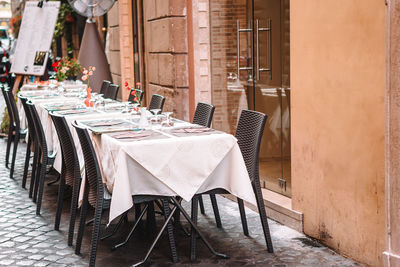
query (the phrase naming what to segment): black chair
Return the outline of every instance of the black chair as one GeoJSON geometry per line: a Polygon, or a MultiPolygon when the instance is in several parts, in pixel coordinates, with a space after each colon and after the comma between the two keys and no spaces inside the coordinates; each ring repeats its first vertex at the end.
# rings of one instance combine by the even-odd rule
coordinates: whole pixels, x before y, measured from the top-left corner
{"type": "Polygon", "coordinates": [[[115,100],[117,99],[119,88],[119,86],[114,84],[110,84],[104,95],[104,98],[109,98],[115,100]]]}
{"type": "Polygon", "coordinates": [[[59,188],[56,217],[54,229],[59,230],[61,215],[63,206],[65,186],[68,186],[72,188],[72,194],[70,212],[70,220],[68,234],[68,245],[72,246],[76,215],[78,208],[78,202],[81,179],[79,160],[77,154],[74,141],[67,123],[64,117],[51,112],[50,114],[57,133],[61,148],[62,156],[62,167],[59,188]]]}
{"type": "Polygon", "coordinates": [[[27,105],[27,98],[22,96],[19,93],[18,97],[20,100],[22,104],[28,124],[28,141],[27,145],[25,161],[23,177],[22,182],[22,188],[26,188],[26,184],[29,166],[30,160],[31,149],[33,145],[34,151],[34,158],[32,167],[31,180],[31,182],[36,171],[37,161],[37,150],[38,146],[37,141],[35,137],[35,130],[32,116],[31,115],[30,111],[27,105]]]}
{"type": "Polygon", "coordinates": [[[26,129],[22,130],[20,127],[20,121],[19,114],[14,98],[12,91],[2,87],[3,96],[4,96],[10,120],[8,136],[6,152],[6,167],[8,167],[11,145],[13,142],[13,152],[11,161],[10,174],[10,178],[13,178],[16,157],[18,145],[20,139],[24,139],[27,133],[26,129]]]}
{"type": "Polygon", "coordinates": [[[37,203],[36,215],[40,215],[41,206],[42,202],[44,187],[44,181],[45,179],[47,166],[50,165],[50,166],[54,163],[55,155],[52,151],[48,151],[47,143],[42,124],[38,115],[37,111],[35,107],[32,102],[26,102],[33,120],[35,131],[35,137],[37,138],[38,150],[38,154],[36,172],[31,181],[31,185],[34,185],[33,201],[37,203]]]}
{"type": "MultiPolygon", "coordinates": [[[[100,229],[100,224],[103,210],[110,208],[110,195],[104,186],[103,183],[96,154],[87,130],[73,123],[73,127],[75,127],[82,149],[84,157],[86,177],[85,182],[83,202],[81,209],[81,213],[75,252],[76,254],[80,254],[81,247],[87,213],[88,205],[90,205],[95,208],[95,216],[93,222],[93,226],[89,266],[95,266],[96,255],[100,229]]],[[[148,210],[150,201],[161,198],[157,196],[139,196],[134,198],[134,204],[144,203],[146,204],[126,240],[122,243],[114,247],[114,248],[118,247],[127,242],[139,224],[140,221],[148,210]]],[[[170,241],[171,252],[173,256],[174,262],[178,261],[172,225],[169,221],[166,221],[164,229],[168,224],[168,234],[170,241]]],[[[163,199],[165,216],[168,216],[168,201],[163,199]]],[[[121,223],[123,216],[121,216],[120,220],[113,232],[114,233],[121,223]]],[[[102,238],[103,239],[109,237],[109,235],[102,238]]],[[[152,245],[151,251],[154,247],[152,245]]]]}
{"type": "MultiPolygon", "coordinates": [[[[215,109],[213,105],[205,103],[199,102],[197,105],[193,119],[192,123],[207,127],[210,127],[212,122],[213,116],[215,109]]],[[[214,194],[210,194],[211,201],[216,221],[217,227],[220,228],[222,227],[218,208],[215,195],[214,194]]],[[[198,199],[201,213],[204,214],[205,212],[202,196],[199,196],[198,199]]]]}
{"type": "Polygon", "coordinates": [[[111,82],[106,80],[103,80],[102,86],[101,86],[100,90],[100,94],[103,94],[103,97],[106,93],[108,88],[111,84],[111,82]]]}
{"type": "Polygon", "coordinates": [[[151,111],[153,109],[160,109],[159,115],[161,113],[164,105],[165,99],[165,97],[157,94],[153,94],[150,102],[148,110],[151,111]]]}
{"type": "Polygon", "coordinates": [[[136,96],[137,94],[138,96],[138,101],[136,102],[140,103],[142,102],[144,94],[142,90],[138,89],[131,89],[130,92],[128,99],[129,102],[134,102],[134,100],[136,96]],[[136,91],[136,94],[133,94],[134,91],[136,91]]]}
{"type": "MultiPolygon", "coordinates": [[[[239,119],[238,126],[236,132],[236,137],[238,140],[238,144],[242,153],[245,163],[253,188],[256,198],[258,208],[265,238],[267,246],[268,252],[273,253],[273,247],[270,233],[267,218],[260,184],[259,173],[259,162],[258,162],[260,146],[263,133],[267,117],[265,114],[255,111],[247,110],[243,110],[239,119]]],[[[243,200],[238,198],[238,202],[244,234],[248,236],[248,229],[243,200]]],[[[197,221],[198,205],[198,197],[203,194],[199,194],[192,198],[192,220],[196,223],[197,221]]],[[[191,239],[191,259],[195,261],[196,255],[196,234],[192,232],[191,239]]],[[[225,190],[216,189],[206,193],[206,194],[225,193],[229,193],[225,190]]]]}

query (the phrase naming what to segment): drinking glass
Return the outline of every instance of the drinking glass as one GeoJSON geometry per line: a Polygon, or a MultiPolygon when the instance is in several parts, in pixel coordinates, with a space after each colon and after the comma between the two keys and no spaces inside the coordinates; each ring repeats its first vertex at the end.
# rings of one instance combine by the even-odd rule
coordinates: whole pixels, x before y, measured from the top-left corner
{"type": "Polygon", "coordinates": [[[162,109],[152,109],[149,111],[151,111],[153,115],[152,120],[154,119],[156,123],[160,120],[159,119],[158,115],[161,110],[162,109]]]}
{"type": "Polygon", "coordinates": [[[166,117],[166,120],[162,122],[162,126],[169,127],[173,126],[174,124],[172,120],[171,115],[174,113],[172,112],[165,112],[163,113],[166,117]]]}
{"type": "Polygon", "coordinates": [[[63,86],[59,85],[61,86],[58,86],[57,91],[60,96],[63,96],[65,90],[63,86]]]}

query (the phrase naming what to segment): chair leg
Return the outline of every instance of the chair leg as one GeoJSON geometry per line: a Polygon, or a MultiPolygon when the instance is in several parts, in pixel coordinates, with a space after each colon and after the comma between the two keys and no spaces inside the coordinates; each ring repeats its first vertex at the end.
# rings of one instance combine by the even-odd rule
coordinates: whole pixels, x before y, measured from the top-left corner
{"type": "Polygon", "coordinates": [[[13,133],[13,128],[10,124],[9,129],[7,142],[6,153],[6,159],[5,164],[6,168],[8,168],[9,160],[10,151],[11,147],[11,144],[13,140],[13,136],[12,131],[13,133]]]}
{"type": "MultiPolygon", "coordinates": [[[[178,262],[178,255],[176,247],[174,232],[174,229],[172,224],[171,221],[169,221],[167,226],[167,230],[170,246],[172,257],[174,263],[178,262]]],[[[168,218],[170,211],[170,209],[169,204],[167,199],[162,199],[164,215],[166,220],[168,218]]]]}
{"type": "Polygon", "coordinates": [[[62,210],[64,198],[65,184],[65,178],[63,177],[60,182],[59,187],[58,197],[57,204],[57,208],[55,220],[55,224],[54,228],[57,232],[59,229],[60,222],[62,210]]]}
{"type": "Polygon", "coordinates": [[[75,254],[79,255],[80,253],[83,236],[84,230],[86,224],[85,220],[86,221],[88,205],[88,192],[87,187],[88,185],[87,184],[85,185],[84,196],[83,201],[81,209],[80,220],[78,231],[77,239],[75,249],[75,254]]]}
{"type": "Polygon", "coordinates": [[[205,214],[205,210],[203,200],[201,194],[198,198],[199,206],[200,206],[200,210],[201,214],[205,215],[203,214],[205,214]]]}
{"type": "Polygon", "coordinates": [[[215,194],[210,194],[210,197],[214,214],[216,222],[217,228],[222,228],[222,225],[220,216],[217,202],[215,194]]]}
{"type": "Polygon", "coordinates": [[[10,172],[10,178],[13,179],[13,177],[15,165],[17,150],[20,137],[20,135],[21,134],[17,133],[16,134],[14,137],[13,153],[12,158],[10,172]]]}
{"type": "Polygon", "coordinates": [[[22,188],[26,189],[26,183],[28,171],[30,161],[31,147],[31,139],[29,136],[28,140],[26,152],[25,162],[24,169],[23,177],[22,182],[22,188]]]}
{"type": "Polygon", "coordinates": [[[243,200],[239,198],[237,198],[241,219],[244,235],[247,236],[249,235],[247,222],[246,218],[246,214],[245,212],[243,200]]]}
{"type": "Polygon", "coordinates": [[[97,250],[98,243],[99,239],[100,226],[103,209],[103,199],[101,198],[97,200],[95,214],[95,220],[93,225],[92,236],[91,245],[91,249],[89,259],[89,265],[90,267],[94,267],[95,265],[97,250]]]}
{"type": "Polygon", "coordinates": [[[33,196],[33,191],[35,182],[36,174],[38,166],[38,156],[39,152],[37,147],[37,143],[35,143],[34,155],[33,160],[32,170],[31,173],[31,177],[29,191],[29,198],[32,198],[33,196]]]}
{"type": "Polygon", "coordinates": [[[39,184],[40,178],[41,176],[42,164],[41,160],[42,156],[42,151],[39,150],[37,161],[37,168],[34,181],[34,188],[33,197],[35,204],[37,201],[37,196],[39,184]]]}
{"type": "Polygon", "coordinates": [[[68,246],[72,246],[75,225],[76,215],[78,208],[78,201],[79,197],[80,183],[81,181],[80,176],[76,175],[74,179],[74,182],[72,194],[70,212],[70,220],[68,234],[68,246]]]}
{"type": "MultiPolygon", "coordinates": [[[[196,260],[196,249],[197,235],[194,228],[192,226],[191,228],[191,233],[190,252],[190,259],[192,262],[196,260]]],[[[191,218],[194,224],[197,224],[198,214],[198,207],[199,199],[198,197],[194,197],[192,198],[191,207],[191,218]]]]}
{"type": "Polygon", "coordinates": [[[148,232],[152,234],[150,235],[154,235],[157,231],[157,228],[155,216],[154,206],[154,202],[153,201],[148,204],[147,220],[146,218],[147,228],[148,232]]]}
{"type": "Polygon", "coordinates": [[[255,193],[258,208],[262,225],[265,239],[266,240],[267,248],[269,253],[273,253],[273,248],[269,227],[266,212],[262,195],[261,188],[259,182],[259,180],[255,179],[253,188],[255,193]]]}
{"type": "Polygon", "coordinates": [[[37,205],[36,214],[39,215],[40,215],[41,206],[42,202],[44,186],[45,175],[46,171],[46,165],[44,161],[43,164],[41,164],[40,176],[37,178],[39,178],[37,182],[38,182],[39,186],[39,190],[38,194],[37,205]]]}
{"type": "Polygon", "coordinates": [[[37,198],[39,183],[41,175],[42,164],[40,162],[40,158],[39,161],[36,172],[34,181],[33,196],[33,202],[36,203],[37,203],[37,198]]]}

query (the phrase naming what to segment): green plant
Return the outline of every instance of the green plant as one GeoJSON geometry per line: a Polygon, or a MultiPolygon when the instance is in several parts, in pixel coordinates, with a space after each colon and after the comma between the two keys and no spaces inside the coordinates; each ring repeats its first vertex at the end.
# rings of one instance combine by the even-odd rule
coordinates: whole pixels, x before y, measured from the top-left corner
{"type": "Polygon", "coordinates": [[[59,12],[57,20],[53,37],[53,41],[57,38],[63,37],[65,32],[65,24],[73,22],[71,19],[75,14],[75,12],[70,5],[66,2],[62,2],[60,6],[59,12]]]}
{"type": "Polygon", "coordinates": [[[2,121],[0,127],[0,132],[5,133],[7,133],[9,128],[10,122],[9,114],[8,113],[6,107],[3,114],[3,116],[2,121]]]}

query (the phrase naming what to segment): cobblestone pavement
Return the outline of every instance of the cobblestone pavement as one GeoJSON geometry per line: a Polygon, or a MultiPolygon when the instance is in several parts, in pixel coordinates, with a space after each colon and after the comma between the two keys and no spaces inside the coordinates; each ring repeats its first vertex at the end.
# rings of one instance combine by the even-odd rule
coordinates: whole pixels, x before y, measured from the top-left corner
{"type": "MultiPolygon", "coordinates": [[[[192,263],[188,260],[189,248],[189,239],[182,234],[178,235],[178,250],[180,261],[173,266],[280,266],[361,266],[299,233],[271,220],[270,225],[275,252],[274,254],[267,253],[258,214],[247,209],[250,237],[243,236],[239,213],[236,203],[218,196],[218,200],[223,225],[223,229],[216,228],[210,203],[208,197],[204,197],[206,209],[206,215],[199,215],[199,225],[203,232],[216,250],[231,256],[229,260],[218,259],[212,256],[199,240],[198,249],[198,262],[192,263]]],[[[0,141],[0,266],[87,266],[90,237],[90,227],[86,228],[81,256],[75,255],[73,249],[67,246],[66,238],[69,201],[65,201],[60,231],[53,230],[56,205],[57,185],[45,186],[45,197],[41,216],[35,216],[35,205],[28,197],[28,192],[20,187],[24,161],[25,144],[20,144],[16,167],[15,180],[11,180],[8,176],[8,170],[4,167],[5,145],[4,138],[0,141]]],[[[126,246],[111,253],[110,247],[122,240],[130,228],[125,225],[118,234],[99,243],[96,266],[130,266],[143,257],[150,243],[149,234],[145,226],[137,232],[126,246]]],[[[162,241],[156,248],[147,264],[149,266],[172,266],[167,239],[164,237],[162,241]]],[[[129,223],[131,228],[133,221],[130,215],[129,223]]]]}

